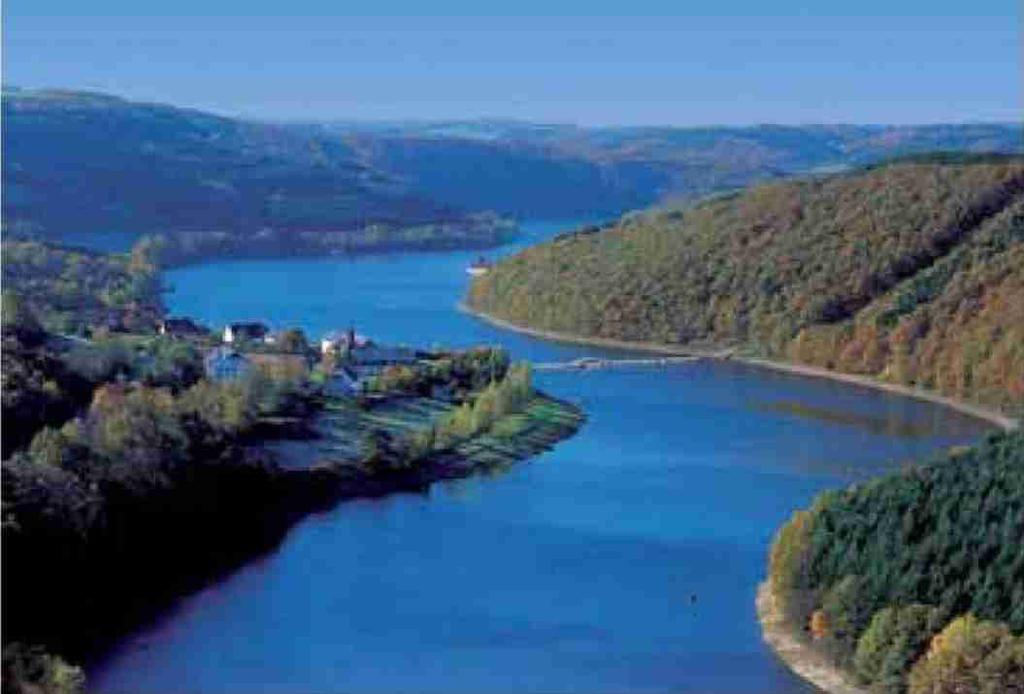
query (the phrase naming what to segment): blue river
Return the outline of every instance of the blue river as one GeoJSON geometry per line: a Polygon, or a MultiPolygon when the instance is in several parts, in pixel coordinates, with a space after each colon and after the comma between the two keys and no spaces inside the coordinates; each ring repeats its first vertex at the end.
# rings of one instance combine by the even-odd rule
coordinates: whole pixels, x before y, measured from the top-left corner
{"type": "MultiPolygon", "coordinates": [[[[654,692],[812,692],[779,662],[761,640],[753,603],[774,530],[822,489],[845,486],[980,435],[988,425],[938,406],[864,388],[765,371],[737,364],[700,362],[663,368],[537,373],[540,388],[584,407],[589,419],[577,436],[508,472],[435,485],[428,492],[346,503],[298,523],[274,552],[256,559],[215,585],[182,599],[161,618],[127,637],[87,673],[96,692],[654,692]]],[[[351,325],[380,341],[416,345],[502,344],[520,359],[547,361],[608,353],[590,348],[545,342],[496,329],[457,310],[474,253],[448,252],[337,259],[219,262],[169,272],[169,307],[215,326],[236,320],[263,320],[275,327],[300,326],[312,337],[351,325]]],[[[574,226],[569,221],[526,223],[526,236],[501,254],[574,226]]]]}

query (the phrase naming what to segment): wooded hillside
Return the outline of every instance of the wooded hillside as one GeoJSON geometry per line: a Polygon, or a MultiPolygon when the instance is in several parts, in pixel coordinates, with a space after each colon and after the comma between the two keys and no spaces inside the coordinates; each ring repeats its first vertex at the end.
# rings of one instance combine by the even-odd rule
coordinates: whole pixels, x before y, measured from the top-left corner
{"type": "Polygon", "coordinates": [[[844,490],[822,493],[809,510],[797,512],[777,535],[771,553],[770,586],[793,630],[807,638],[874,691],[951,694],[955,692],[1019,692],[1024,686],[1024,557],[1020,545],[1024,530],[1024,434],[993,434],[973,449],[956,452],[927,464],[844,490]]]}
{"type": "Polygon", "coordinates": [[[361,163],[359,155],[335,137],[323,136],[311,129],[245,121],[164,105],[133,102],[108,95],[76,91],[4,89],[3,100],[3,229],[46,239],[72,241],[92,233],[212,235],[205,248],[214,244],[240,256],[255,239],[264,253],[304,245],[310,251],[345,249],[345,237],[360,232],[360,242],[366,246],[369,231],[381,235],[377,248],[403,245],[398,231],[410,226],[430,230],[431,240],[442,243],[452,231],[452,245],[461,245],[464,235],[473,247],[496,242],[485,217],[479,218],[410,190],[401,181],[361,163]]]}
{"type": "Polygon", "coordinates": [[[677,211],[658,211],[626,217],[607,229],[584,229],[519,253],[474,282],[467,301],[473,309],[522,325],[579,335],[664,343],[733,345],[763,356],[782,358],[939,390],[947,394],[1012,408],[1024,400],[1024,159],[996,156],[901,161],[851,174],[763,185],[677,211]]]}

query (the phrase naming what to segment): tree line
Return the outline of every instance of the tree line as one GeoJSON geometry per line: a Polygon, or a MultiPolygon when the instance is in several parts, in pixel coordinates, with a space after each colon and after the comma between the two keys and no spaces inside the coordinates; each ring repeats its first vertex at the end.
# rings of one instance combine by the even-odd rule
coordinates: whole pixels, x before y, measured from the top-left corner
{"type": "Polygon", "coordinates": [[[807,511],[799,511],[778,533],[772,546],[769,571],[770,586],[792,629],[876,691],[939,694],[959,692],[1004,692],[1024,689],[1024,432],[992,434],[973,448],[845,490],[823,493],[807,511]]]}

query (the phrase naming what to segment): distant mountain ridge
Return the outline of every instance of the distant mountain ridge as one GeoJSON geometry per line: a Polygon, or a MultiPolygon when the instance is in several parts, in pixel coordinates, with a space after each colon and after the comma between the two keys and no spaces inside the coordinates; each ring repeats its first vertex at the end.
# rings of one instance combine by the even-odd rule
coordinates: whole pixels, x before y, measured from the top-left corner
{"type": "Polygon", "coordinates": [[[137,232],[214,231],[253,234],[264,230],[330,232],[348,231],[372,224],[407,226],[464,219],[466,212],[411,193],[386,176],[360,164],[343,142],[288,127],[251,123],[163,105],[136,103],[105,95],[79,92],[6,90],[3,98],[4,162],[4,228],[47,234],[71,231],[132,231],[137,232]]]}
{"type": "Polygon", "coordinates": [[[680,210],[631,215],[603,229],[591,228],[569,233],[501,261],[471,286],[467,302],[472,309],[521,326],[573,335],[668,344],[732,346],[751,354],[872,376],[899,384],[920,386],[957,397],[1024,412],[1024,156],[947,156],[905,159],[853,173],[758,185],[736,194],[714,198],[680,210]]]}
{"type": "Polygon", "coordinates": [[[939,150],[1012,153],[1024,151],[1024,126],[1017,124],[979,124],[911,126],[857,125],[713,127],[586,127],[493,120],[439,123],[339,124],[320,126],[339,135],[369,165],[388,173],[442,202],[471,208],[481,206],[511,215],[560,217],[608,215],[672,200],[692,200],[707,194],[809,171],[857,167],[894,156],[939,150]]]}
{"type": "Polygon", "coordinates": [[[1022,125],[977,124],[938,126],[756,126],[747,128],[583,127],[498,120],[433,123],[269,123],[244,120],[91,92],[5,88],[3,102],[3,228],[68,240],[75,232],[218,233],[210,248],[244,250],[245,242],[262,234],[274,237],[260,248],[263,254],[276,254],[301,234],[305,240],[291,246],[319,253],[372,245],[401,228],[420,227],[418,247],[488,246],[506,237],[489,218],[473,218],[472,213],[490,210],[523,218],[615,215],[665,200],[690,199],[712,192],[825,167],[859,165],[897,154],[938,149],[1015,152],[1024,150],[1022,125]],[[332,236],[363,232],[358,242],[346,245],[332,236]]]}

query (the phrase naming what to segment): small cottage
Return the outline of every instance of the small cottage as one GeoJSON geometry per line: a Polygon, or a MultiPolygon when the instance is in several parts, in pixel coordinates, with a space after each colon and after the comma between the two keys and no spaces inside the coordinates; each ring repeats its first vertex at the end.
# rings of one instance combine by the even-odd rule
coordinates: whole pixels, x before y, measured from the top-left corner
{"type": "Polygon", "coordinates": [[[225,327],[223,335],[223,342],[229,344],[260,341],[265,341],[270,334],[269,328],[264,324],[257,322],[237,322],[229,324],[225,327]]]}
{"type": "Polygon", "coordinates": [[[175,318],[171,317],[160,322],[158,330],[161,335],[176,337],[198,337],[203,335],[208,331],[204,328],[188,318],[175,318]]]}

